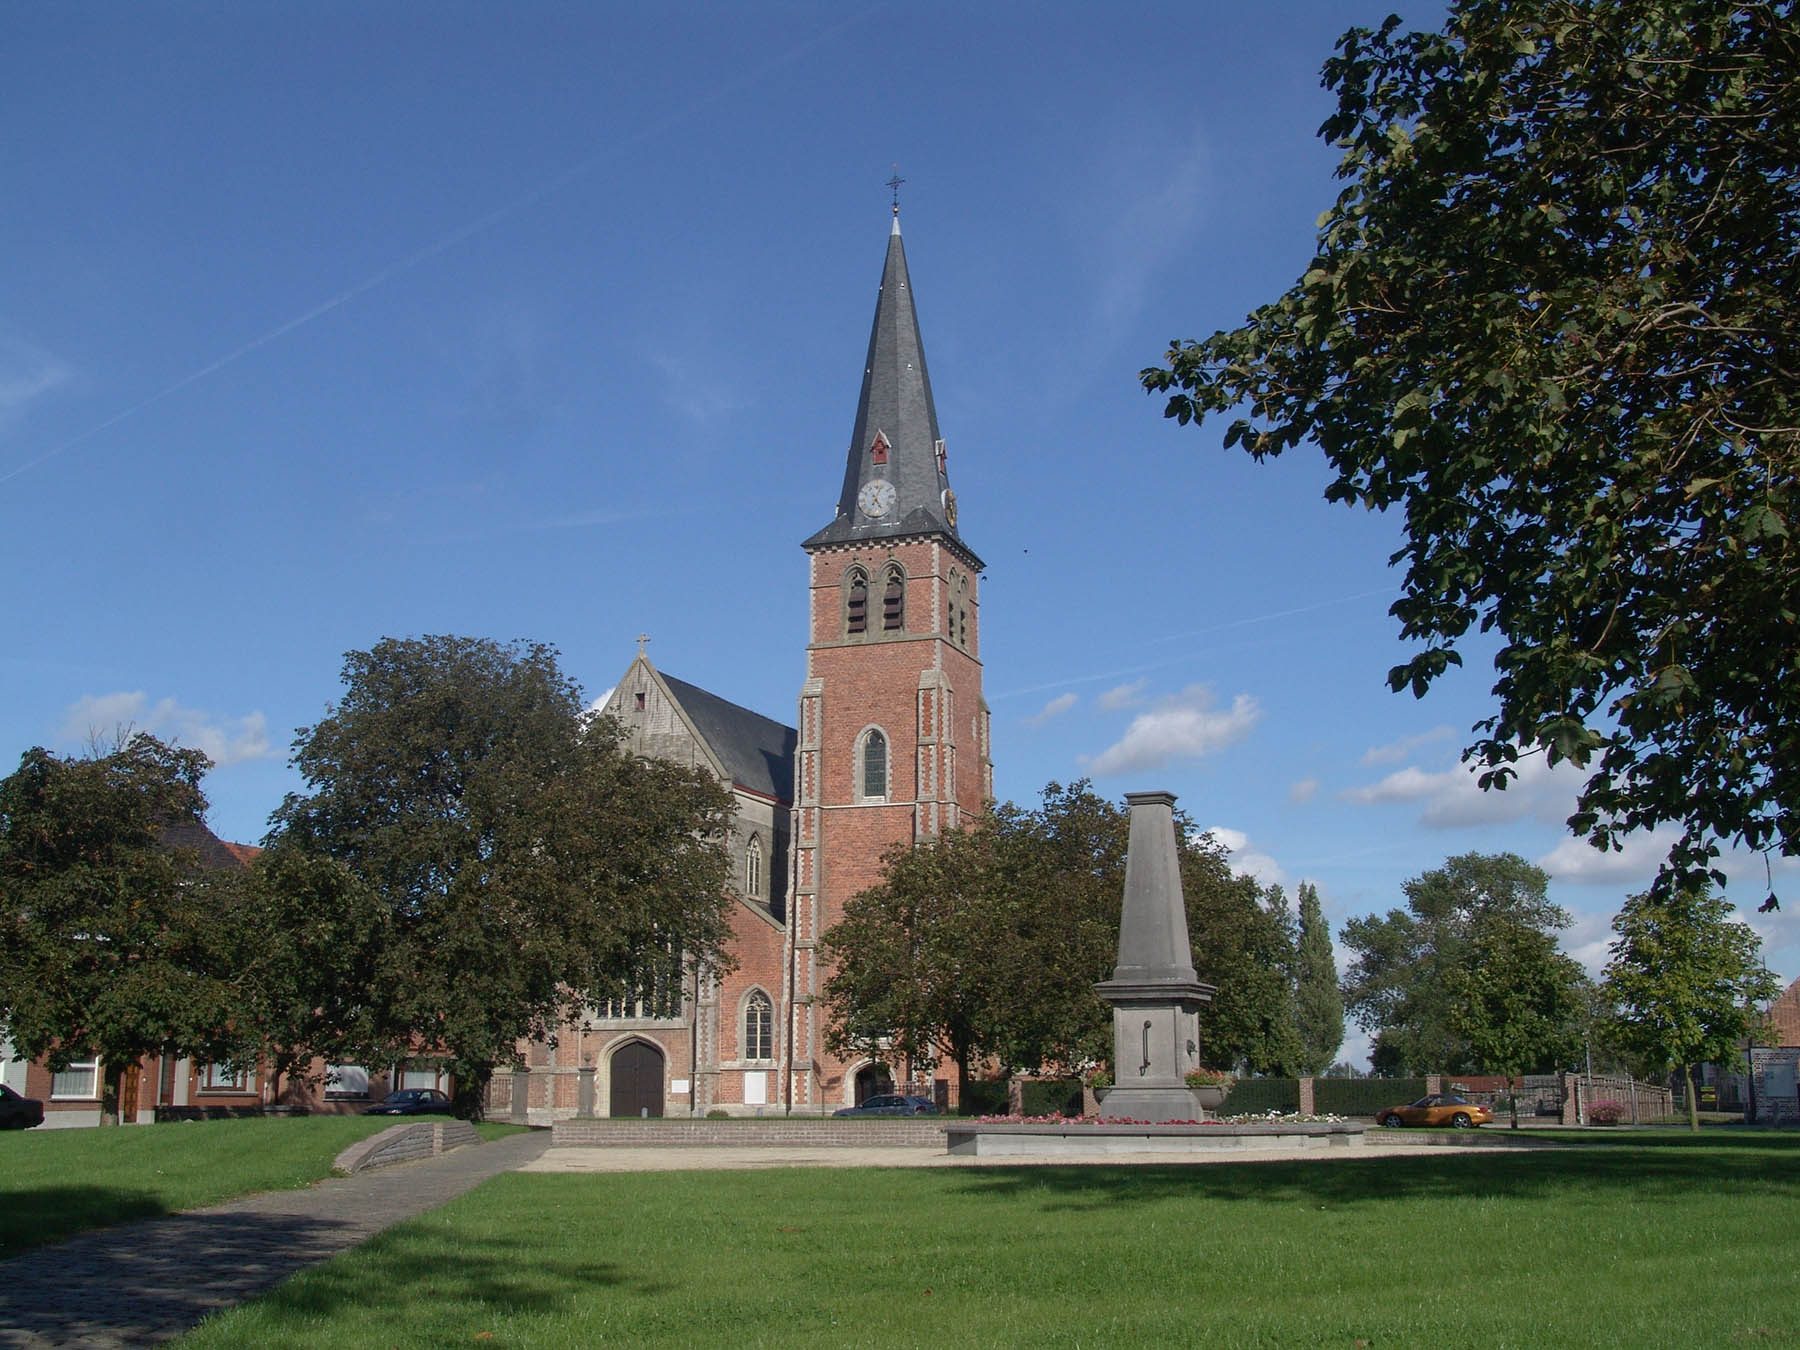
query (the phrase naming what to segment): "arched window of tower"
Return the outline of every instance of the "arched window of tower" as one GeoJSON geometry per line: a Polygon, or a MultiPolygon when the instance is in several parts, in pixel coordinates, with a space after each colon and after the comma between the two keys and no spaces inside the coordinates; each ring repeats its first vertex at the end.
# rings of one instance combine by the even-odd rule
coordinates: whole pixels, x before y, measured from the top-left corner
{"type": "Polygon", "coordinates": [[[887,778],[888,766],[887,739],[880,729],[871,729],[865,736],[862,758],[862,796],[866,799],[884,799],[888,796],[887,778]]]}

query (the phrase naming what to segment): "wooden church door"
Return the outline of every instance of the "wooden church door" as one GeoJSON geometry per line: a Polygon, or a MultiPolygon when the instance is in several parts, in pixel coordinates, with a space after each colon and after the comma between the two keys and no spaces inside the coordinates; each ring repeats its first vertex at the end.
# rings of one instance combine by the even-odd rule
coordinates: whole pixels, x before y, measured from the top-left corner
{"type": "Polygon", "coordinates": [[[610,1116],[617,1117],[662,1117],[664,1101],[664,1058],[653,1045],[638,1041],[623,1047],[612,1056],[610,1072],[610,1116]]]}

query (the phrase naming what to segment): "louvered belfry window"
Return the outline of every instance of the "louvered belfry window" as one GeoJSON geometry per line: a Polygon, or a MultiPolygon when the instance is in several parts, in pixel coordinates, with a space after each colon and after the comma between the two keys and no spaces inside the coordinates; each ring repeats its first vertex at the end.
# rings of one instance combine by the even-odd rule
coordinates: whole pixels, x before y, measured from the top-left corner
{"type": "Polygon", "coordinates": [[[848,579],[846,602],[846,631],[850,634],[861,634],[867,632],[868,576],[859,568],[852,570],[848,579]]]}
{"type": "Polygon", "coordinates": [[[883,631],[902,631],[904,627],[905,591],[904,576],[898,567],[891,567],[886,572],[883,602],[883,631]]]}

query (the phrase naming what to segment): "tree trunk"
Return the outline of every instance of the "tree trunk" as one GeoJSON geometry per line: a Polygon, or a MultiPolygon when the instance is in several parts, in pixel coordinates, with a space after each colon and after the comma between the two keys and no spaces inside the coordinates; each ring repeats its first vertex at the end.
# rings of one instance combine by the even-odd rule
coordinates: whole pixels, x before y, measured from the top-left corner
{"type": "Polygon", "coordinates": [[[1510,1105],[1511,1121],[1510,1128],[1516,1131],[1519,1127],[1517,1104],[1518,1076],[1508,1072],[1507,1079],[1510,1105]]]}
{"type": "Polygon", "coordinates": [[[102,1076],[100,1122],[102,1126],[120,1124],[119,1109],[120,1089],[124,1070],[105,1072],[102,1076]]]}
{"type": "Polygon", "coordinates": [[[1688,1064],[1683,1064],[1683,1073],[1686,1089],[1689,1122],[1691,1131],[1697,1133],[1699,1129],[1697,1101],[1697,1094],[1693,1078],[1692,1066],[1688,1064]]]}
{"type": "Polygon", "coordinates": [[[452,1096],[453,1113],[456,1118],[474,1121],[483,1120],[488,1085],[493,1071],[493,1064],[483,1064],[455,1074],[454,1080],[455,1086],[452,1096]]]}

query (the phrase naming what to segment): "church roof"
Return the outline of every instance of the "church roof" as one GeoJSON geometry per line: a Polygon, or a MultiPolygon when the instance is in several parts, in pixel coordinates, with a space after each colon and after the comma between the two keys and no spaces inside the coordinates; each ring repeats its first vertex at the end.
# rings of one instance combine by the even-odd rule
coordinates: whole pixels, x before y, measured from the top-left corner
{"type": "Polygon", "coordinates": [[[967,553],[956,527],[944,456],[897,214],[891,230],[841,495],[834,521],[805,542],[805,548],[931,533],[946,535],[967,553]],[[871,483],[891,484],[891,500],[884,489],[864,493],[871,483]]]}
{"type": "Polygon", "coordinates": [[[658,671],[661,681],[732,778],[735,785],[782,802],[792,802],[797,730],[730,702],[707,691],[658,671]]]}
{"type": "Polygon", "coordinates": [[[1777,1043],[1782,1046],[1800,1046],[1800,979],[1795,979],[1770,1007],[1768,1014],[1777,1043]]]}
{"type": "Polygon", "coordinates": [[[207,825],[197,821],[183,820],[164,825],[159,837],[166,848],[190,851],[196,855],[199,866],[207,870],[233,870],[245,867],[262,851],[259,847],[221,840],[207,825]]]}

